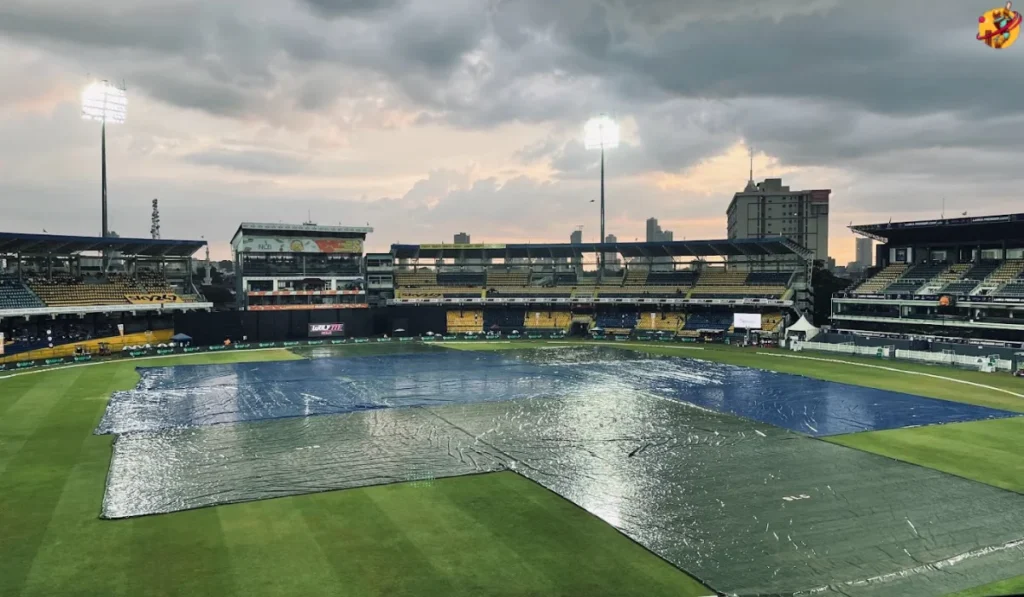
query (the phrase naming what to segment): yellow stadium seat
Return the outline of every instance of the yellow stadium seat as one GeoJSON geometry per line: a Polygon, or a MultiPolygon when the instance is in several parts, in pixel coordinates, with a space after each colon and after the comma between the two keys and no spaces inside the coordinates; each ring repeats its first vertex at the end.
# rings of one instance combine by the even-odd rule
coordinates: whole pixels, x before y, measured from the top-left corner
{"type": "Polygon", "coordinates": [[[447,331],[451,333],[483,332],[483,311],[447,311],[447,331]]]}

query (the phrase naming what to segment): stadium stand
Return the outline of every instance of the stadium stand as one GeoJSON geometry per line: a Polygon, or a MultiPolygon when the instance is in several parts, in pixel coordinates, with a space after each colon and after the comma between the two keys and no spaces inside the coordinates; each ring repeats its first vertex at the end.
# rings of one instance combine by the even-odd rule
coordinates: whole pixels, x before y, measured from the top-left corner
{"type": "Polygon", "coordinates": [[[909,294],[915,292],[933,278],[945,272],[948,268],[948,264],[939,262],[940,263],[924,263],[913,266],[905,270],[896,281],[883,289],[882,292],[886,294],[909,294]]]}
{"type": "Polygon", "coordinates": [[[926,282],[917,291],[918,294],[933,294],[937,293],[942,289],[962,279],[967,272],[971,269],[971,263],[954,263],[926,282]]]}
{"type": "Polygon", "coordinates": [[[408,288],[415,287],[434,287],[438,286],[438,282],[436,272],[432,270],[417,271],[405,270],[395,270],[394,275],[394,282],[396,287],[408,288]]]}
{"type": "Polygon", "coordinates": [[[757,298],[779,298],[787,291],[787,285],[793,274],[789,273],[757,272],[751,273],[713,269],[705,269],[688,295],[697,298],[734,298],[738,297],[757,298]]]}
{"type": "Polygon", "coordinates": [[[639,314],[636,329],[646,331],[663,331],[677,333],[683,328],[686,319],[685,314],[677,313],[665,313],[645,312],[639,314]]]}
{"type": "Polygon", "coordinates": [[[572,314],[565,311],[531,311],[526,314],[525,325],[526,329],[545,330],[568,330],[572,322],[572,314]]]}
{"type": "Polygon", "coordinates": [[[720,313],[715,312],[690,313],[685,320],[684,330],[703,331],[728,331],[732,326],[733,317],[731,313],[725,312],[720,313]]]}
{"type": "Polygon", "coordinates": [[[936,338],[958,342],[999,342],[1024,348],[1024,318],[1019,315],[1024,300],[1024,214],[1002,215],[852,226],[852,231],[881,243],[876,248],[880,271],[851,291],[841,292],[832,297],[832,321],[834,330],[861,335],[911,337],[927,341],[936,338]]]}
{"type": "Polygon", "coordinates": [[[628,269],[623,279],[623,286],[644,286],[646,285],[649,272],[645,269],[632,268],[634,269],[628,269]]]}
{"type": "Polygon", "coordinates": [[[888,265],[872,277],[866,280],[854,289],[854,294],[877,294],[881,291],[898,280],[908,268],[907,264],[897,263],[888,265]]]}
{"type": "Polygon", "coordinates": [[[500,309],[484,311],[484,331],[489,331],[496,330],[505,331],[522,330],[524,327],[525,313],[522,311],[517,311],[500,309]]]}
{"type": "Polygon", "coordinates": [[[477,310],[473,311],[447,311],[447,331],[452,333],[483,332],[484,318],[482,311],[477,310]]]}
{"type": "Polygon", "coordinates": [[[510,287],[525,286],[529,284],[531,274],[527,271],[510,271],[489,269],[486,274],[486,282],[488,287],[510,287]]]}
{"type": "Polygon", "coordinates": [[[138,303],[167,303],[186,302],[163,278],[156,274],[147,274],[141,278],[118,274],[81,277],[75,277],[65,274],[55,274],[49,278],[33,278],[28,281],[29,288],[49,307],[120,305],[138,303]]]}
{"type": "Polygon", "coordinates": [[[999,267],[1000,261],[986,260],[970,266],[968,270],[962,275],[961,279],[953,282],[941,288],[938,292],[959,295],[968,295],[992,273],[999,267]]]}
{"type": "Polygon", "coordinates": [[[488,297],[503,298],[529,298],[542,296],[556,298],[567,298],[571,297],[575,289],[572,287],[537,287],[528,286],[524,287],[502,287],[490,289],[487,294],[488,297]]]}
{"type": "Polygon", "coordinates": [[[12,276],[0,276],[0,310],[30,309],[41,308],[47,306],[16,277],[12,276]]]}
{"type": "Polygon", "coordinates": [[[1024,259],[1008,259],[1001,264],[985,281],[992,284],[999,285],[1007,284],[1020,277],[1024,269],[1024,259]]]}
{"type": "Polygon", "coordinates": [[[486,275],[484,272],[440,272],[436,273],[438,286],[459,287],[474,287],[481,288],[485,285],[486,275]]]}
{"type": "Polygon", "coordinates": [[[575,286],[577,283],[577,276],[575,272],[557,272],[555,275],[555,286],[575,286]]]}
{"type": "Polygon", "coordinates": [[[638,315],[635,311],[625,313],[601,313],[596,316],[596,326],[610,332],[622,331],[623,332],[635,329],[638,322],[638,315]]]}
{"type": "Polygon", "coordinates": [[[694,285],[697,277],[695,272],[691,270],[678,270],[670,272],[650,272],[647,277],[646,285],[651,286],[668,286],[688,288],[694,285]]]}

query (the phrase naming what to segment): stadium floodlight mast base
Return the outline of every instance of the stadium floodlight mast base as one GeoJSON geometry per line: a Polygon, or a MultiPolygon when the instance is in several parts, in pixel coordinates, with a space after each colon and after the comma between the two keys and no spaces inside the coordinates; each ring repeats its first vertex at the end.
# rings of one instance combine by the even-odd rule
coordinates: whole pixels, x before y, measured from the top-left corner
{"type": "Polygon", "coordinates": [[[82,119],[101,122],[101,182],[102,234],[104,238],[109,236],[107,197],[106,157],[105,144],[105,128],[107,123],[121,124],[125,122],[126,116],[126,94],[124,89],[115,86],[106,81],[96,81],[85,88],[82,95],[82,119]]]}
{"type": "MultiPolygon", "coordinates": [[[[600,243],[604,243],[606,239],[605,228],[605,149],[615,149],[619,144],[619,126],[609,117],[604,114],[589,120],[584,127],[584,145],[586,150],[600,149],[600,243]]],[[[599,256],[599,280],[603,277],[605,266],[605,251],[600,251],[599,256]]]]}

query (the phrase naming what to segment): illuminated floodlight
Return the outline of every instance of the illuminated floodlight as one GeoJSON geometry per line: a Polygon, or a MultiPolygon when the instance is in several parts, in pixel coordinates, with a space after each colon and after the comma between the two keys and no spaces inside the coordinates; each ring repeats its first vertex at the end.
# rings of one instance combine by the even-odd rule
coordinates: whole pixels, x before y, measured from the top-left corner
{"type": "Polygon", "coordinates": [[[617,147],[620,139],[619,132],[619,126],[609,117],[603,115],[591,119],[584,125],[584,145],[586,149],[609,149],[617,147]]]}
{"type": "Polygon", "coordinates": [[[88,120],[120,124],[125,122],[127,101],[125,91],[105,81],[98,81],[87,86],[82,95],[82,118],[88,120]]]}

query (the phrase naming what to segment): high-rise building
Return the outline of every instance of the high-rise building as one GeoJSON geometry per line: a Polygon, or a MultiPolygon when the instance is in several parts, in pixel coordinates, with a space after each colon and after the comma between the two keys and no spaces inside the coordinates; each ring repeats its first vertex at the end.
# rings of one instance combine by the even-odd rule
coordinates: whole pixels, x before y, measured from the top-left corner
{"type": "MultiPolygon", "coordinates": [[[[618,254],[614,252],[605,253],[605,263],[606,269],[617,269],[619,262],[618,254]]],[[[608,234],[605,239],[605,243],[614,243],[618,242],[616,236],[612,234],[608,234]]]]}
{"type": "Polygon", "coordinates": [[[825,261],[828,257],[828,222],[830,190],[826,189],[793,191],[778,178],[769,178],[756,185],[751,179],[743,191],[735,194],[727,209],[727,231],[729,239],[742,239],[784,236],[813,252],[815,259],[825,261]]]}
{"type": "Polygon", "coordinates": [[[646,221],[646,242],[652,242],[673,241],[673,232],[668,230],[663,230],[656,218],[652,217],[646,221]]]}
{"type": "Polygon", "coordinates": [[[470,235],[464,232],[461,232],[454,235],[454,244],[470,244],[470,235]]]}
{"type": "Polygon", "coordinates": [[[582,237],[583,233],[581,229],[576,229],[571,233],[570,238],[570,244],[582,244],[582,237]]]}
{"type": "Polygon", "coordinates": [[[873,264],[873,244],[870,238],[859,237],[855,239],[855,262],[860,269],[869,269],[873,264]]]}

